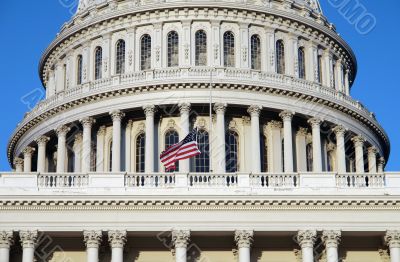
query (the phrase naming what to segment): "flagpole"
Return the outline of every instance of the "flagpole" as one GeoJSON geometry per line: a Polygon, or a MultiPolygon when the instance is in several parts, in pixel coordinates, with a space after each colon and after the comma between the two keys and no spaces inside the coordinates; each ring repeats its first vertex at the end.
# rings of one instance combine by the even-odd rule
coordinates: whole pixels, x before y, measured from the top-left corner
{"type": "Polygon", "coordinates": [[[213,79],[213,68],[211,68],[210,73],[209,95],[209,137],[208,135],[209,143],[209,172],[211,173],[213,172],[212,165],[212,144],[211,146],[213,128],[212,125],[212,97],[213,79]]]}

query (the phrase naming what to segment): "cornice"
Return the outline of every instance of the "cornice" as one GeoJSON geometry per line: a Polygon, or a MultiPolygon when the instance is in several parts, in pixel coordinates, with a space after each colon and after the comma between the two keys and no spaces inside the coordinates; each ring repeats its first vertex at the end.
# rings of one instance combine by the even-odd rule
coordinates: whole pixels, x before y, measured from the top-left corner
{"type": "MultiPolygon", "coordinates": [[[[217,8],[229,10],[237,10],[244,13],[244,15],[235,14],[237,18],[244,18],[248,17],[254,21],[254,14],[260,14],[265,21],[272,20],[274,25],[282,26],[287,29],[292,23],[294,29],[304,26],[304,32],[319,39],[321,43],[328,44],[334,44],[334,50],[343,48],[349,58],[349,66],[352,67],[353,79],[355,78],[357,69],[357,63],[355,55],[349,45],[334,31],[328,27],[317,22],[310,18],[303,17],[298,14],[264,6],[236,3],[232,8],[232,3],[224,2],[185,2],[184,8],[181,3],[160,3],[143,6],[128,7],[121,10],[114,10],[102,15],[97,15],[92,19],[85,23],[74,25],[62,31],[43,53],[42,58],[39,64],[39,75],[44,84],[43,71],[49,59],[54,53],[54,51],[58,51],[68,46],[71,37],[78,34],[90,31],[95,25],[102,24],[96,27],[102,29],[107,28],[107,22],[118,21],[125,21],[123,18],[133,19],[141,14],[146,14],[146,17],[149,12],[156,12],[162,10],[183,10],[187,12],[191,8],[203,8],[214,12],[217,8]]],[[[72,49],[72,46],[67,47],[72,49]]]]}
{"type": "MultiPolygon", "coordinates": [[[[7,152],[9,163],[13,163],[13,160],[15,147],[19,139],[23,136],[25,132],[51,117],[62,111],[78,107],[82,104],[90,102],[100,101],[115,97],[127,95],[133,95],[144,92],[156,92],[162,90],[170,90],[186,88],[189,89],[202,88],[203,83],[185,83],[177,82],[172,84],[155,84],[150,86],[128,87],[120,89],[116,89],[112,90],[108,89],[100,93],[93,93],[81,98],[60,104],[44,112],[37,115],[28,122],[23,125],[19,126],[12,136],[8,144],[7,152]]],[[[389,141],[385,132],[379,125],[366,118],[359,113],[347,107],[320,97],[304,94],[304,90],[299,90],[297,91],[293,89],[289,92],[280,88],[270,87],[262,87],[244,84],[236,84],[220,82],[214,84],[213,88],[220,90],[235,90],[240,89],[245,91],[262,92],[269,94],[289,97],[304,101],[322,104],[323,105],[346,114],[350,117],[355,119],[363,123],[372,130],[378,134],[386,146],[385,158],[387,159],[390,149],[389,141]]]]}
{"type": "Polygon", "coordinates": [[[81,198],[77,200],[69,199],[62,200],[52,199],[37,199],[3,200],[0,201],[0,210],[6,211],[19,210],[34,211],[38,210],[45,211],[76,210],[119,210],[123,211],[138,210],[166,210],[170,211],[191,210],[251,210],[255,211],[272,210],[356,210],[363,211],[374,210],[400,210],[400,199],[376,200],[369,199],[361,200],[326,199],[322,200],[314,199],[287,199],[283,200],[275,199],[217,199],[190,199],[186,200],[180,199],[171,200],[161,199],[151,199],[147,200],[129,199],[125,198],[108,200],[100,199],[84,199],[81,198]]]}

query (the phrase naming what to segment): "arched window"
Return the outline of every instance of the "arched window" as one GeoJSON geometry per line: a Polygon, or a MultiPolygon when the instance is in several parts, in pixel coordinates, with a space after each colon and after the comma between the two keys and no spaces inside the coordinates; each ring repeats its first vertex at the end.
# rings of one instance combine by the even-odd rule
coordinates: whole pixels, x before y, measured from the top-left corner
{"type": "Polygon", "coordinates": [[[239,154],[238,147],[238,134],[234,131],[230,130],[226,135],[226,172],[230,173],[237,172],[238,170],[238,152],[239,154]]]}
{"type": "Polygon", "coordinates": [[[136,139],[136,171],[137,173],[141,173],[145,172],[145,135],[146,134],[142,133],[138,135],[136,139]]]}
{"type": "Polygon", "coordinates": [[[95,80],[101,79],[102,77],[102,56],[103,56],[102,52],[102,48],[100,47],[96,47],[95,52],[95,59],[94,68],[95,80]]]}
{"type": "Polygon", "coordinates": [[[307,170],[308,172],[312,172],[313,170],[313,148],[311,143],[307,144],[306,148],[307,164],[307,170]]]}
{"type": "Polygon", "coordinates": [[[268,150],[267,139],[264,135],[260,135],[261,140],[260,138],[261,156],[262,165],[261,168],[262,172],[268,172],[268,150]]]}
{"type": "Polygon", "coordinates": [[[141,47],[140,49],[141,53],[140,57],[141,61],[140,65],[141,70],[146,70],[151,69],[151,48],[152,46],[151,39],[150,35],[146,34],[142,36],[141,41],[141,47]]]}
{"type": "Polygon", "coordinates": [[[195,65],[198,66],[206,66],[207,64],[207,36],[204,30],[198,30],[195,35],[195,65]]]}
{"type": "Polygon", "coordinates": [[[201,153],[200,155],[195,156],[194,160],[194,168],[195,172],[209,172],[210,170],[209,146],[209,135],[207,131],[203,130],[199,130],[198,133],[197,140],[199,149],[201,153]]]}
{"type": "Polygon", "coordinates": [[[305,56],[305,52],[304,47],[300,47],[298,50],[298,66],[299,78],[304,79],[306,78],[306,73],[305,56]]]}
{"type": "Polygon", "coordinates": [[[78,55],[77,60],[77,68],[76,66],[77,74],[77,83],[78,85],[82,84],[83,68],[83,59],[82,55],[78,55]]]}
{"type": "Polygon", "coordinates": [[[317,78],[318,83],[322,83],[323,76],[321,75],[323,74],[322,69],[322,55],[318,55],[317,62],[317,74],[318,80],[317,78]]]}
{"type": "Polygon", "coordinates": [[[235,65],[235,39],[234,34],[230,31],[226,31],[223,36],[224,56],[224,66],[227,67],[234,67],[235,65]]]}
{"type": "Polygon", "coordinates": [[[278,40],[276,43],[276,72],[279,74],[284,74],[285,72],[285,53],[284,55],[285,50],[283,40],[278,40]]]}
{"type": "Polygon", "coordinates": [[[118,74],[124,74],[125,72],[125,41],[123,40],[119,40],[116,45],[116,68],[115,73],[118,74]]]}
{"type": "Polygon", "coordinates": [[[252,35],[251,40],[251,69],[257,70],[261,70],[261,41],[259,36],[257,35],[252,35]]]}
{"type": "Polygon", "coordinates": [[[179,37],[176,31],[172,31],[168,33],[167,38],[167,44],[168,42],[167,50],[168,58],[167,56],[168,67],[172,67],[179,66],[179,37]]]}
{"type": "MultiPolygon", "coordinates": [[[[165,135],[165,149],[166,149],[171,146],[177,143],[179,143],[179,134],[174,130],[169,130],[165,135]]],[[[179,171],[179,161],[175,163],[176,167],[175,171],[179,171]]],[[[171,173],[173,171],[172,169],[171,173]]]]}

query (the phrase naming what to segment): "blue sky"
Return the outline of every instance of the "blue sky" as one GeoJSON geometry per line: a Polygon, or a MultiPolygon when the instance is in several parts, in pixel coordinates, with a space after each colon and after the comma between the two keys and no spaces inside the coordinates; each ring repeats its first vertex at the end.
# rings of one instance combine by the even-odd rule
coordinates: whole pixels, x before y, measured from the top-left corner
{"type": "MultiPolygon", "coordinates": [[[[0,2],[0,33],[2,37],[0,44],[1,55],[0,70],[0,87],[2,91],[0,98],[0,109],[2,113],[2,130],[0,134],[0,171],[6,171],[10,169],[6,155],[6,148],[9,137],[18,123],[29,108],[20,99],[41,86],[37,71],[39,61],[42,53],[48,44],[54,39],[62,24],[71,17],[71,10],[62,3],[70,3],[74,0],[67,0],[13,1],[9,0],[0,2]]],[[[360,34],[355,26],[342,16],[337,8],[333,7],[330,3],[341,2],[343,0],[321,0],[324,12],[331,22],[335,24],[338,31],[350,45],[357,55],[359,68],[357,78],[352,91],[352,96],[356,99],[363,102],[370,110],[376,113],[378,119],[389,135],[391,142],[391,155],[387,167],[389,171],[400,171],[400,119],[398,115],[400,113],[399,86],[397,78],[400,74],[400,53],[398,44],[400,39],[398,16],[400,9],[400,1],[396,0],[375,1],[371,0],[349,0],[355,2],[359,1],[376,19],[376,27],[367,34],[360,34]]]]}

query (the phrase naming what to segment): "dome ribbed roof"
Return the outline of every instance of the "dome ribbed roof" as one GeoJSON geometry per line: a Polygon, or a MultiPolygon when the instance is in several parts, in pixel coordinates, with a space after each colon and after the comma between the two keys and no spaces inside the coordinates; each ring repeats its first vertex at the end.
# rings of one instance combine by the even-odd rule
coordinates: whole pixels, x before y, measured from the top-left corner
{"type": "MultiPolygon", "coordinates": [[[[83,12],[97,5],[100,5],[109,2],[109,0],[80,0],[78,6],[77,13],[83,12]]],[[[313,10],[318,13],[322,14],[322,10],[320,5],[319,0],[294,0],[294,2],[301,4],[307,5],[308,6],[313,10]]],[[[133,1],[140,2],[140,0],[139,0],[128,0],[133,2],[135,2],[133,1]]],[[[268,2],[272,0],[267,0],[268,2]]]]}

